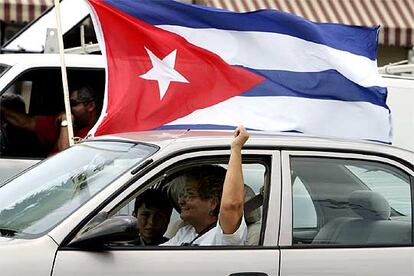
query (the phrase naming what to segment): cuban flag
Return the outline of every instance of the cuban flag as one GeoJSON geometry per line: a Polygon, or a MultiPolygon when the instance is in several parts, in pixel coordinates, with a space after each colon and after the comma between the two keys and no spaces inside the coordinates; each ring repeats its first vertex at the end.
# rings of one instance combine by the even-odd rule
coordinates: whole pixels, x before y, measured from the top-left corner
{"type": "Polygon", "coordinates": [[[107,84],[102,115],[91,132],[96,135],[131,131],[159,129],[232,129],[240,123],[253,130],[292,131],[311,135],[363,139],[391,142],[390,111],[386,104],[387,90],[377,71],[376,56],[377,52],[378,28],[371,28],[311,22],[291,14],[273,10],[239,13],[173,1],[129,0],[89,0],[94,22],[107,63],[107,84]]]}

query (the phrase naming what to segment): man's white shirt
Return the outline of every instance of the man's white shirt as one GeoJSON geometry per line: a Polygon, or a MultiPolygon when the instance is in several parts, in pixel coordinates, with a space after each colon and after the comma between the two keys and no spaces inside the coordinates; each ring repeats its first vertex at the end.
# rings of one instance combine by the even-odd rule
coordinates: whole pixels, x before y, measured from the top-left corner
{"type": "Polygon", "coordinates": [[[247,226],[243,217],[240,224],[238,229],[232,234],[224,234],[219,222],[217,222],[216,226],[197,238],[198,235],[193,226],[187,225],[179,229],[174,237],[173,237],[168,241],[160,245],[166,246],[177,245],[177,246],[184,245],[199,245],[203,246],[214,245],[244,245],[247,239],[247,226]]]}

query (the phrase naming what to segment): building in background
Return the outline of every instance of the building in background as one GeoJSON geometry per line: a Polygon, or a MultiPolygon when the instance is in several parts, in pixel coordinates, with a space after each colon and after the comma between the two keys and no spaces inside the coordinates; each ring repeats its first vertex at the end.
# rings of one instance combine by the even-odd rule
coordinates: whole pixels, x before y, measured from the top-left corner
{"type": "MultiPolygon", "coordinates": [[[[195,0],[193,3],[240,12],[252,11],[260,9],[275,9],[295,14],[316,22],[324,22],[341,23],[362,26],[375,26],[380,25],[379,41],[378,62],[379,66],[385,65],[394,62],[409,59],[409,52],[414,46],[414,0],[195,0]]],[[[411,51],[411,62],[414,63],[414,55],[411,51]]]]}
{"type": "Polygon", "coordinates": [[[53,5],[53,0],[0,0],[0,45],[2,45],[16,33],[28,23],[32,21],[42,14],[48,8],[53,5]]]}

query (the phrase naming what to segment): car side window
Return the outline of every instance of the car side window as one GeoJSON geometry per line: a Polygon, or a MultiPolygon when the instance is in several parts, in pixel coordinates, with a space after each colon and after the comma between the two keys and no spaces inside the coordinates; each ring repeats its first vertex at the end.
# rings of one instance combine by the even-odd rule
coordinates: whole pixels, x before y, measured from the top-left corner
{"type": "Polygon", "coordinates": [[[374,161],[353,160],[329,158],[293,157],[291,161],[293,206],[293,223],[292,240],[294,245],[305,244],[374,245],[400,245],[412,243],[412,218],[411,210],[412,206],[410,178],[408,174],[394,166],[374,161]]]}
{"type": "MultiPolygon", "coordinates": [[[[193,195],[191,190],[187,189],[187,180],[190,179],[183,176],[188,172],[203,166],[203,169],[212,170],[212,174],[216,171],[224,176],[227,168],[227,162],[210,162],[193,162],[189,164],[175,166],[164,171],[148,183],[145,190],[140,190],[137,195],[131,197],[115,215],[134,215],[137,219],[139,235],[147,235],[141,229],[146,222],[147,218],[143,217],[140,212],[142,204],[136,202],[142,202],[149,190],[156,190],[168,198],[169,203],[172,207],[172,212],[168,213],[168,226],[164,231],[162,237],[157,239],[159,241],[172,239],[190,225],[189,221],[192,217],[191,208],[196,216],[202,216],[199,212],[203,212],[202,208],[208,208],[208,204],[199,199],[193,201],[200,206],[190,206],[190,204],[183,210],[181,209],[182,205],[181,199],[184,194],[186,198],[200,195],[193,195]]],[[[266,164],[258,162],[247,162],[243,164],[243,171],[245,186],[245,200],[244,217],[247,228],[247,239],[244,245],[259,245],[260,241],[263,214],[264,186],[267,181],[268,167],[266,164]]],[[[207,189],[206,199],[210,198],[209,193],[214,192],[207,189]]],[[[145,245],[136,242],[135,245],[145,245]]],[[[210,178],[211,174],[206,176],[210,178]]],[[[202,190],[200,188],[197,194],[202,190]]]]}

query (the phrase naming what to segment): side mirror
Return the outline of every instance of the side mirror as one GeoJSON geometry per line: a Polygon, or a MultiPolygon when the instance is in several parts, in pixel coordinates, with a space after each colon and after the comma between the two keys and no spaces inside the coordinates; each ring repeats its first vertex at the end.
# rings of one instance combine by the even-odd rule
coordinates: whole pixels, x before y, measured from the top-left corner
{"type": "Polygon", "coordinates": [[[137,221],[135,217],[131,216],[116,216],[111,218],[107,219],[93,227],[92,227],[69,243],[68,246],[80,248],[93,248],[102,247],[106,244],[116,242],[125,241],[129,241],[138,238],[137,221]]]}

